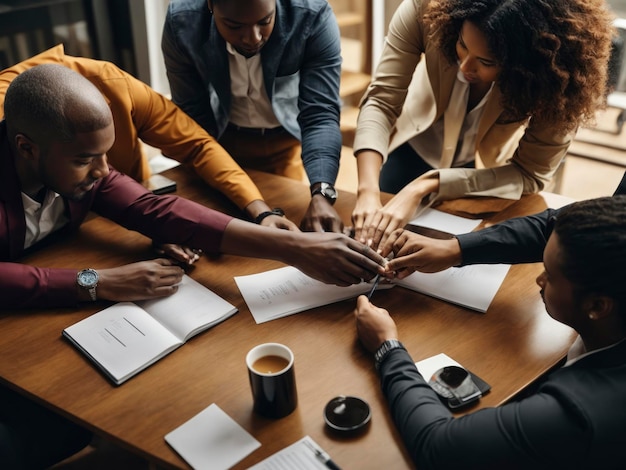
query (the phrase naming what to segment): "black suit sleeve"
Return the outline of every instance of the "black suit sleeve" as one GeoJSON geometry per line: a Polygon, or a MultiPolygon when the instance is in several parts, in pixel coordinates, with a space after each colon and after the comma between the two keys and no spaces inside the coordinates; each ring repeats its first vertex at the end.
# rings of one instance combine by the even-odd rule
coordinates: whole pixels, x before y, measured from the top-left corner
{"type": "Polygon", "coordinates": [[[514,218],[485,229],[457,236],[461,248],[463,260],[461,265],[478,264],[492,264],[503,263],[512,264],[542,261],[543,251],[552,230],[558,210],[549,209],[541,213],[530,216],[514,218]]]}

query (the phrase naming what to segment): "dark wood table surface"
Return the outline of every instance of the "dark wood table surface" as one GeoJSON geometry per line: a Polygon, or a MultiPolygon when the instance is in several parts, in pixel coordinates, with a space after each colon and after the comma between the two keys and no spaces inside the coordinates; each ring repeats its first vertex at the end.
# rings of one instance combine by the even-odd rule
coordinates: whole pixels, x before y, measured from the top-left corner
{"type": "MultiPolygon", "coordinates": [[[[187,463],[164,441],[164,436],[214,402],[263,444],[234,468],[247,468],[308,434],[322,446],[343,469],[413,468],[392,421],[370,355],[357,343],[353,316],[354,298],[259,325],[255,323],[232,277],[282,267],[278,262],[230,256],[214,258],[203,257],[188,274],[236,306],[239,313],[198,336],[122,385],[116,388],[81,353],[60,336],[63,329],[108,305],[105,301],[76,308],[35,311],[3,311],[0,316],[0,381],[164,468],[188,468],[187,463]],[[282,342],[294,351],[299,405],[294,413],[280,420],[268,420],[254,414],[245,361],[247,350],[262,342],[282,342]],[[354,395],[365,399],[372,408],[372,419],[365,431],[353,436],[340,436],[326,429],[322,413],[325,404],[336,395],[354,395]]],[[[493,389],[472,409],[501,405],[562,360],[574,337],[573,331],[548,317],[534,281],[541,270],[540,264],[513,265],[486,314],[482,314],[399,287],[375,293],[371,301],[389,310],[398,325],[401,339],[416,361],[444,352],[491,384],[493,389]]],[[[150,240],[98,216],[84,223],[77,235],[28,256],[22,262],[44,267],[105,268],[153,257],[150,240]]],[[[306,184],[264,173],[250,172],[271,207],[280,206],[292,220],[300,222],[310,198],[306,184]]],[[[544,210],[547,206],[542,195],[532,195],[504,205],[500,202],[461,200],[444,204],[443,209],[453,212],[482,204],[483,225],[544,210]]],[[[164,173],[178,182],[178,194],[214,208],[240,215],[233,205],[180,166],[164,173]]],[[[335,207],[348,224],[356,196],[341,191],[335,207]]]]}

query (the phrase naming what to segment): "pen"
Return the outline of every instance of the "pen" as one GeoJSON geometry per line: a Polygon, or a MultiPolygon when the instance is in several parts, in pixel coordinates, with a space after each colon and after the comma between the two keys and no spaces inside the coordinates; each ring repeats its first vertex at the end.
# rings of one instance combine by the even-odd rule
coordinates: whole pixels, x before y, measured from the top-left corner
{"type": "Polygon", "coordinates": [[[304,440],[303,443],[313,451],[315,455],[320,461],[324,463],[326,467],[332,470],[342,470],[337,464],[333,462],[331,458],[326,454],[313,445],[311,442],[304,440]]]}
{"type": "Polygon", "coordinates": [[[374,281],[373,285],[370,291],[367,296],[368,300],[372,299],[371,298],[371,297],[377,288],[381,278],[381,274],[377,274],[374,281]]]}

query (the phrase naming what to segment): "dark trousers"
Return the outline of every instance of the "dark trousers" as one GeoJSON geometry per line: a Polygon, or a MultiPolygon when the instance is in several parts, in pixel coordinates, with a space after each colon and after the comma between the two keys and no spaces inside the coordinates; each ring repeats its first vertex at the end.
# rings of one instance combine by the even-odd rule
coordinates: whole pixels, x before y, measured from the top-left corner
{"type": "MultiPolygon", "coordinates": [[[[433,169],[430,165],[423,160],[407,142],[390,153],[387,160],[381,169],[379,180],[380,191],[396,194],[409,183],[418,177],[433,169]]],[[[475,167],[474,161],[463,166],[463,168],[471,168],[475,167]]]]}
{"type": "Polygon", "coordinates": [[[16,470],[26,469],[30,470],[43,469],[61,461],[79,451],[88,445],[92,437],[90,432],[55,413],[12,390],[0,385],[0,468],[16,470]]]}

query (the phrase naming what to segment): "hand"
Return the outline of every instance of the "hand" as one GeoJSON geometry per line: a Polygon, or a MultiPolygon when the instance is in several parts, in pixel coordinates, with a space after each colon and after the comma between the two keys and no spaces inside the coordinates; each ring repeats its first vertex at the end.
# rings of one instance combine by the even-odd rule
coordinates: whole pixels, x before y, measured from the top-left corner
{"type": "Polygon", "coordinates": [[[377,307],[369,302],[366,296],[360,295],[357,299],[357,304],[354,313],[356,324],[357,334],[361,342],[366,349],[373,353],[380,347],[383,342],[389,339],[398,339],[398,334],[396,324],[390,316],[387,310],[377,307]]]}
{"type": "Polygon", "coordinates": [[[306,274],[325,283],[346,286],[359,283],[363,280],[370,280],[378,273],[384,274],[384,267],[386,260],[372,249],[342,234],[327,232],[302,232],[303,239],[297,241],[296,250],[283,257],[284,261],[296,267],[306,274]]]}
{"type": "Polygon", "coordinates": [[[178,289],[178,285],[182,279],[184,270],[172,260],[162,258],[153,260],[139,262],[115,268],[98,270],[99,280],[97,288],[97,298],[114,301],[134,301],[164,297],[174,294],[178,289]]]}
{"type": "Polygon", "coordinates": [[[282,216],[276,215],[271,215],[266,217],[262,220],[260,225],[263,226],[293,231],[301,231],[296,224],[287,218],[282,216]]]}
{"type": "Polygon", "coordinates": [[[438,178],[426,177],[419,177],[406,186],[398,193],[381,209],[369,215],[365,220],[362,236],[372,248],[377,249],[384,243],[394,230],[404,227],[415,213],[423,198],[432,192],[436,191],[439,185],[438,178]]]}
{"type": "Polygon", "coordinates": [[[334,208],[323,195],[316,195],[311,198],[309,206],[301,222],[300,226],[303,231],[321,232],[325,231],[330,232],[342,233],[344,225],[343,222],[334,208]]]}
{"type": "Polygon", "coordinates": [[[360,191],[351,217],[354,230],[354,238],[362,243],[368,244],[366,220],[371,219],[375,213],[379,211],[382,207],[382,204],[380,200],[380,192],[376,190],[360,191]]]}
{"type": "Polygon", "coordinates": [[[393,259],[386,266],[387,272],[395,272],[395,278],[402,279],[417,271],[429,273],[437,272],[461,264],[462,258],[461,248],[457,238],[445,239],[438,239],[427,237],[401,229],[392,232],[381,251],[381,256],[388,257],[390,253],[394,254],[393,259]]]}
{"type": "MultiPolygon", "coordinates": [[[[269,215],[262,220],[260,224],[261,226],[278,228],[293,231],[299,231],[299,229],[295,223],[285,217],[277,215],[269,215]]],[[[264,212],[270,212],[272,209],[261,199],[253,201],[246,206],[244,210],[250,218],[251,220],[255,220],[257,216],[264,212]]]]}
{"type": "Polygon", "coordinates": [[[202,251],[198,249],[193,249],[185,246],[174,244],[155,244],[153,246],[157,254],[166,256],[186,265],[191,265],[197,261],[202,253],[202,251]]]}

